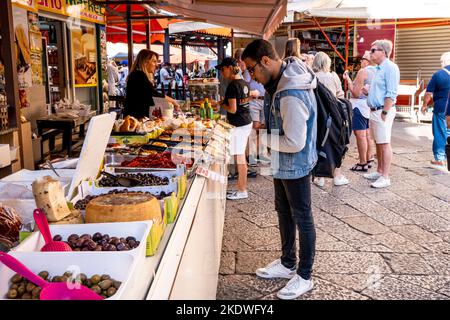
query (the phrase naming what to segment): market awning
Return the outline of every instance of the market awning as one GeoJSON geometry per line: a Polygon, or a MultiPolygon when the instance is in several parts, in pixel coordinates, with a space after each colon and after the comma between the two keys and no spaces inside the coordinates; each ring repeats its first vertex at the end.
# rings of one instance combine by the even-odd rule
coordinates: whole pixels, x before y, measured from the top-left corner
{"type": "Polygon", "coordinates": [[[287,0],[249,0],[245,1],[239,0],[231,0],[227,1],[221,0],[166,0],[163,9],[176,14],[181,14],[187,17],[191,17],[199,19],[203,19],[207,22],[238,29],[263,36],[265,38],[269,38],[285,17],[287,10],[287,0]]]}
{"type": "Polygon", "coordinates": [[[412,0],[404,1],[382,0],[373,1],[361,0],[288,0],[288,11],[295,11],[316,17],[344,18],[359,19],[392,19],[415,18],[446,18],[450,17],[450,2],[447,0],[412,0]]]}
{"type": "Polygon", "coordinates": [[[232,29],[223,27],[214,24],[199,22],[195,22],[187,21],[185,22],[181,22],[173,23],[169,25],[169,33],[172,34],[177,33],[181,33],[193,31],[210,35],[226,37],[232,37],[232,29]]]}

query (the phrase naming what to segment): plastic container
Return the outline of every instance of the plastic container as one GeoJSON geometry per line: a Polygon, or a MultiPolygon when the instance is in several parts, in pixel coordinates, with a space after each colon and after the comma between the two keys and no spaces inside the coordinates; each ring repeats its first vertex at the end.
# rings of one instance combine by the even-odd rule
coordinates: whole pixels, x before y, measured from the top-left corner
{"type": "MultiPolygon", "coordinates": [[[[125,238],[129,236],[135,237],[141,243],[137,248],[127,251],[115,252],[113,253],[120,254],[127,253],[133,255],[138,260],[139,260],[145,257],[146,239],[150,232],[153,222],[151,221],[140,221],[138,222],[106,223],[79,224],[61,225],[50,225],[50,229],[52,236],[61,235],[64,242],[72,234],[77,234],[80,236],[83,234],[88,234],[92,235],[97,232],[104,234],[108,234],[111,237],[125,238]]],[[[28,237],[12,251],[21,252],[39,252],[45,242],[41,233],[37,231],[28,237]]],[[[95,253],[102,255],[109,252],[100,251],[95,253]]],[[[82,252],[73,252],[79,254],[82,252]]]]}
{"type": "MultiPolygon", "coordinates": [[[[128,295],[132,294],[132,290],[136,283],[132,278],[132,274],[136,268],[137,262],[134,256],[126,253],[120,254],[112,252],[106,252],[102,254],[91,252],[76,253],[72,252],[10,252],[11,255],[17,259],[36,274],[42,271],[48,271],[50,276],[61,276],[67,271],[78,273],[83,273],[90,277],[96,274],[100,275],[107,274],[111,276],[114,280],[122,282],[121,286],[114,296],[106,300],[120,300],[127,299],[128,295]]],[[[5,300],[9,287],[9,280],[16,273],[0,263],[0,299],[5,300]]]]}

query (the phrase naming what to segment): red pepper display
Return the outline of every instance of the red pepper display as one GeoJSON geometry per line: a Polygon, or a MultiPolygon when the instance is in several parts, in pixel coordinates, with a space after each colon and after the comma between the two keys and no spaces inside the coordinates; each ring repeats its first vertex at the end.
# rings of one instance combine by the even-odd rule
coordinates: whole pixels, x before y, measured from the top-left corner
{"type": "Polygon", "coordinates": [[[176,164],[186,164],[189,168],[192,164],[192,161],[188,161],[191,160],[176,155],[172,155],[170,152],[158,153],[160,154],[151,155],[143,157],[136,157],[135,159],[128,161],[121,162],[121,166],[125,167],[146,168],[176,168],[176,164]]]}

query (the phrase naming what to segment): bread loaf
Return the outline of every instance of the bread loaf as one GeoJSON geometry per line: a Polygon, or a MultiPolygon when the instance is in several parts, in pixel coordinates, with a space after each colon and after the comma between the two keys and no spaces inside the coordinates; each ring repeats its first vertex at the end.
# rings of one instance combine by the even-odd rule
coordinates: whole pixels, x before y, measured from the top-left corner
{"type": "Polygon", "coordinates": [[[156,198],[150,194],[140,193],[123,193],[119,194],[109,194],[100,196],[90,201],[86,208],[86,223],[120,222],[154,220],[161,220],[162,217],[160,204],[156,198]]]}
{"type": "Polygon", "coordinates": [[[70,215],[71,211],[68,207],[62,187],[59,181],[54,179],[49,176],[44,176],[46,177],[38,178],[32,185],[32,189],[33,193],[36,203],[37,207],[41,209],[46,213],[48,221],[53,222],[59,221],[70,215]]]}

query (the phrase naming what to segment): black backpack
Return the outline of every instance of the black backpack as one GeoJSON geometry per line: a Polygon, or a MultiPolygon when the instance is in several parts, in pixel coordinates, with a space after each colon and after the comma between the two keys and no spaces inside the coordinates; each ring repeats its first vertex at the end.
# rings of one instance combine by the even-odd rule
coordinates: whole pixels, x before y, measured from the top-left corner
{"type": "Polygon", "coordinates": [[[332,92],[317,80],[317,87],[313,90],[317,101],[317,145],[318,161],[312,172],[313,177],[320,177],[333,178],[334,169],[340,167],[345,155],[348,150],[347,146],[350,142],[352,109],[351,104],[347,99],[339,99],[334,96],[332,92]]]}

